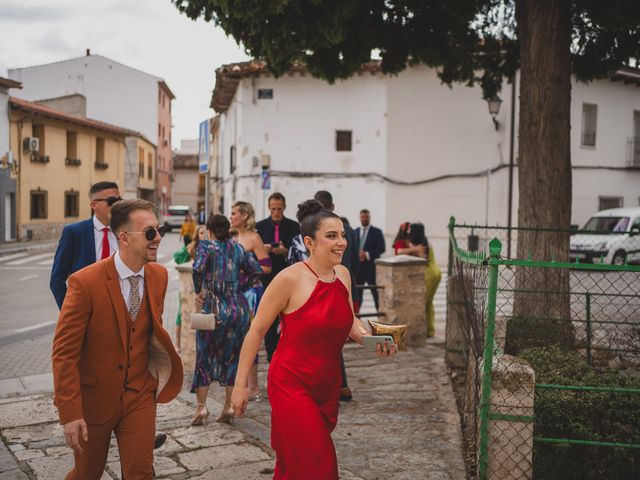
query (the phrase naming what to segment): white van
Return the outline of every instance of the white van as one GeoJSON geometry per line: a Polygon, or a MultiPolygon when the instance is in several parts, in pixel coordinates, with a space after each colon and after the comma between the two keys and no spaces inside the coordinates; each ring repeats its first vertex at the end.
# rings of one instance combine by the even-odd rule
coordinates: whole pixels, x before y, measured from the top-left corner
{"type": "Polygon", "coordinates": [[[625,263],[640,263],[640,208],[619,208],[600,211],[593,215],[581,230],[570,237],[570,257],[572,261],[599,263],[602,257],[607,264],[621,265],[625,263]]]}

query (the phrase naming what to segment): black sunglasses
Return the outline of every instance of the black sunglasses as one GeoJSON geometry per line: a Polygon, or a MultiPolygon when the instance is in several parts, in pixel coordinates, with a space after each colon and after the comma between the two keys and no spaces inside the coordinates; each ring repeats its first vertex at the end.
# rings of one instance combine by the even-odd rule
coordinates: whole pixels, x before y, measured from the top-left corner
{"type": "Polygon", "coordinates": [[[112,205],[121,200],[122,200],[122,197],[117,197],[109,196],[111,197],[103,198],[97,198],[93,200],[96,201],[105,201],[109,207],[114,206],[112,205]]]}
{"type": "Polygon", "coordinates": [[[161,238],[165,236],[167,229],[164,225],[160,227],[156,228],[150,228],[145,230],[141,232],[136,232],[130,231],[124,232],[127,233],[144,234],[146,239],[146,240],[150,241],[154,240],[156,236],[156,231],[160,236],[161,238]]]}

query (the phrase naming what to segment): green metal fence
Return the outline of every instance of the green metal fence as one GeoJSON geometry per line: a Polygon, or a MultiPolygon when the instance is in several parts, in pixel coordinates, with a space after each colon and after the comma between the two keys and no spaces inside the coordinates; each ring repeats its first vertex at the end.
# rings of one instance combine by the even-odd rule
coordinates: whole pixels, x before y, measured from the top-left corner
{"type": "MultiPolygon", "coordinates": [[[[613,251],[598,257],[591,255],[574,257],[574,262],[559,262],[542,259],[505,258],[504,240],[510,240],[512,255],[520,229],[507,230],[499,227],[457,225],[452,217],[449,227],[450,247],[447,321],[454,317],[461,321],[463,368],[458,376],[464,379],[457,390],[470,478],[539,479],[640,478],[640,266],[628,265],[630,255],[625,255],[623,265],[613,261],[613,251]],[[511,375],[514,385],[500,385],[500,390],[495,388],[496,372],[507,369],[524,373],[525,361],[534,369],[535,382],[530,395],[517,383],[518,375],[511,375]]],[[[581,235],[580,241],[585,244],[585,232],[565,232],[571,236],[581,235]]],[[[541,235],[558,234],[557,230],[549,229],[536,232],[541,235]]],[[[592,246],[605,243],[599,231],[592,246]]],[[[608,243],[615,246],[619,239],[614,233],[608,243]]],[[[571,250],[577,244],[572,237],[571,250]]]]}

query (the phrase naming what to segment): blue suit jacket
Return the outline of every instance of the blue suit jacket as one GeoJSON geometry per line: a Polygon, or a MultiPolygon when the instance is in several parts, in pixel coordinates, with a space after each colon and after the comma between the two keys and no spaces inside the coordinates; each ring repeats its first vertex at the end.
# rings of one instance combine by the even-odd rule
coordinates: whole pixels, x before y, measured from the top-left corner
{"type": "MultiPolygon", "coordinates": [[[[363,250],[369,253],[369,259],[362,262],[360,262],[360,268],[359,275],[365,278],[374,279],[375,281],[375,260],[381,256],[385,252],[386,248],[384,236],[381,229],[369,225],[369,231],[366,237],[363,250]]],[[[354,230],[356,238],[356,244],[359,248],[362,227],[359,227],[354,230]]]]}
{"type": "Polygon", "coordinates": [[[68,225],[64,227],[55,255],[50,278],[50,288],[55,298],[57,305],[61,309],[67,290],[66,282],[69,276],[75,272],[87,266],[96,262],[96,257],[93,218],[68,225]]]}

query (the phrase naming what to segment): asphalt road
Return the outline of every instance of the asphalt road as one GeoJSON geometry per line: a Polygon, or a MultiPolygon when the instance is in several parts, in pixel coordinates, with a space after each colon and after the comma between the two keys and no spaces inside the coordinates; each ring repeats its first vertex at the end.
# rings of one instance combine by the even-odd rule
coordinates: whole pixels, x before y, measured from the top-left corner
{"type": "MultiPolygon", "coordinates": [[[[16,253],[0,257],[0,379],[50,372],[50,357],[53,334],[59,311],[49,288],[49,278],[55,249],[16,253]]],[[[178,282],[172,255],[180,246],[178,233],[169,233],[164,238],[159,247],[158,263],[164,264],[169,270],[169,285],[165,302],[165,313],[164,318],[165,328],[172,332],[177,310],[177,300],[178,282]]]]}

